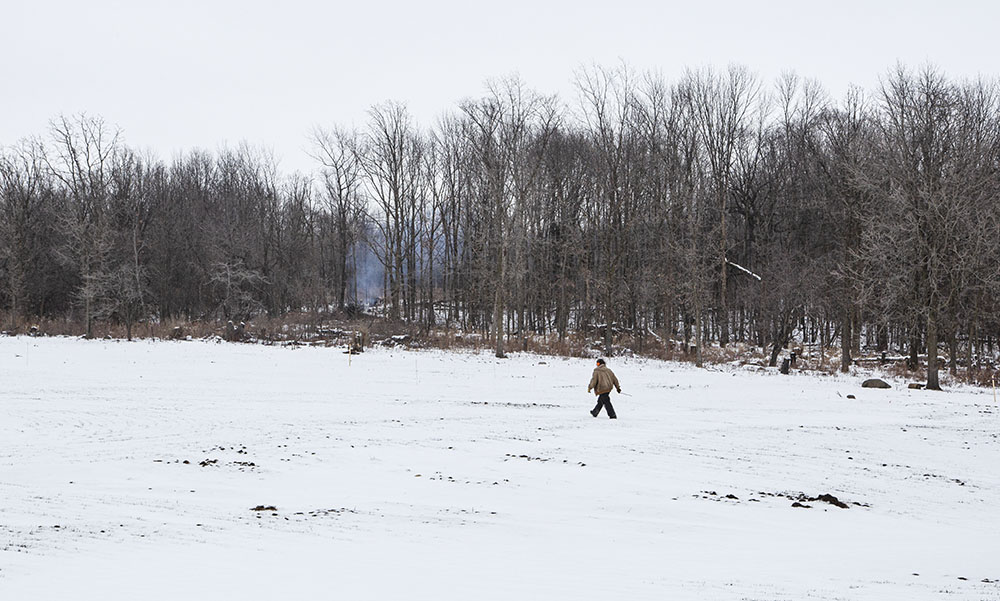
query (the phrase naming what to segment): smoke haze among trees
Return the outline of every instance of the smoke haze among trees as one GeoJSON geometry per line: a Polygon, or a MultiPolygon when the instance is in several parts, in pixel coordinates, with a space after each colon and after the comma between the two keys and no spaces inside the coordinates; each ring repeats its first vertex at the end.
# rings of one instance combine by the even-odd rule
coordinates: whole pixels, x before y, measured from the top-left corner
{"type": "MultiPolygon", "coordinates": [[[[151,320],[250,320],[259,315],[341,312],[381,297],[389,319],[427,327],[479,331],[492,339],[498,357],[533,333],[564,337],[580,331],[599,332],[610,355],[623,331],[636,341],[673,337],[700,358],[705,345],[740,342],[768,349],[773,362],[790,339],[842,348],[843,369],[864,349],[916,356],[941,347],[953,371],[992,351],[1000,333],[1000,91],[995,80],[957,81],[931,67],[895,67],[883,75],[881,88],[829,99],[819,83],[790,75],[765,83],[744,67],[692,69],[673,82],[624,67],[590,67],[576,73],[576,98],[542,96],[513,77],[490,82],[487,93],[446,111],[434,124],[417,124],[402,103],[387,102],[370,108],[368,123],[355,131],[334,123],[318,124],[310,139],[317,168],[311,176],[281,174],[269,152],[244,145],[164,159],[129,146],[114,126],[93,115],[58,116],[36,138],[5,142],[0,160],[0,305],[8,328],[16,330],[36,317],[75,319],[89,335],[97,321],[132,326],[151,320]]],[[[929,352],[928,387],[937,387],[937,352],[929,352]]]]}

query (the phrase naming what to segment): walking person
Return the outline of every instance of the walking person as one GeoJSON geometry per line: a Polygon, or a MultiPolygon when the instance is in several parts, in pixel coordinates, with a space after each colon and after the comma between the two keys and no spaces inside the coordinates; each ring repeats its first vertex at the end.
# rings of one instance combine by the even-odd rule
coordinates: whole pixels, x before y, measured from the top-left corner
{"type": "Polygon", "coordinates": [[[588,386],[588,393],[593,389],[598,398],[597,404],[590,414],[596,418],[601,411],[602,407],[606,408],[609,419],[616,419],[616,413],[610,401],[610,393],[613,388],[621,395],[621,388],[618,380],[613,371],[607,367],[603,358],[597,358],[597,366],[594,370],[591,380],[588,386]]]}

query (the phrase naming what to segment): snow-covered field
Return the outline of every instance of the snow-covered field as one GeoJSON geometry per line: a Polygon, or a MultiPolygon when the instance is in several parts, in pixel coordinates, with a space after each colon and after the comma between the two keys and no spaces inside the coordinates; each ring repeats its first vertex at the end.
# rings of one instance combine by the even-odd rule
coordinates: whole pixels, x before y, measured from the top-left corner
{"type": "Polygon", "coordinates": [[[0,337],[0,600],[297,599],[928,599],[1000,599],[1000,416],[991,392],[967,389],[942,393],[906,390],[898,380],[891,391],[860,389],[860,376],[839,378],[694,368],[676,364],[613,358],[609,362],[629,396],[611,395],[620,419],[590,418],[594,397],[586,393],[592,362],[524,355],[501,361],[484,354],[374,350],[350,359],[338,349],[288,348],[191,342],[124,342],[0,337]],[[800,496],[830,494],[848,505],[846,509],[800,496]]]}

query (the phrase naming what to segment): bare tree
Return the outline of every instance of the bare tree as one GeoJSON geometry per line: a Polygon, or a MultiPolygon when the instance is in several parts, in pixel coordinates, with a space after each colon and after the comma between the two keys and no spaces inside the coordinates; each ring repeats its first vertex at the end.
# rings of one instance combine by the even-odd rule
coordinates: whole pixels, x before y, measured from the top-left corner
{"type": "Polygon", "coordinates": [[[359,142],[357,133],[338,128],[331,131],[318,129],[313,132],[314,156],[321,164],[326,206],[333,219],[335,234],[334,271],[337,305],[342,311],[345,306],[349,277],[348,263],[351,251],[358,238],[358,222],[364,211],[360,190],[361,166],[357,150],[359,142]]]}
{"type": "Polygon", "coordinates": [[[53,200],[53,189],[44,165],[43,150],[39,141],[26,140],[0,156],[0,236],[0,263],[3,267],[5,291],[9,300],[9,327],[16,332],[18,325],[18,320],[25,311],[25,299],[28,293],[28,278],[41,275],[31,273],[41,258],[43,250],[40,235],[45,226],[44,220],[51,215],[46,212],[53,200]]]}
{"type": "Polygon", "coordinates": [[[841,371],[847,373],[852,361],[852,342],[854,329],[859,328],[860,302],[863,293],[860,256],[863,225],[874,208],[880,193],[880,181],[870,175],[875,156],[873,120],[862,90],[851,89],[840,107],[826,110],[819,122],[822,139],[821,146],[815,149],[825,180],[830,201],[826,206],[828,219],[838,239],[835,264],[832,271],[839,307],[841,335],[841,371]]]}
{"type": "Polygon", "coordinates": [[[82,282],[78,296],[84,306],[84,316],[87,337],[92,337],[93,310],[102,288],[102,280],[105,275],[106,262],[112,243],[107,213],[107,207],[112,180],[112,167],[114,159],[120,148],[118,131],[107,126],[101,118],[80,115],[73,117],[61,116],[50,123],[51,146],[43,157],[49,170],[62,184],[68,193],[72,208],[62,218],[66,242],[61,253],[62,258],[76,269],[82,282]]]}
{"type": "MultiPolygon", "coordinates": [[[[927,362],[927,389],[940,389],[938,357],[939,330],[948,299],[951,295],[949,275],[955,262],[960,259],[953,242],[960,216],[968,213],[969,184],[975,185],[977,177],[970,180],[970,167],[976,167],[978,156],[970,163],[960,149],[959,91],[937,70],[928,65],[914,75],[900,65],[882,82],[881,131],[884,147],[884,165],[889,184],[887,203],[888,214],[883,214],[878,224],[888,239],[907,251],[908,262],[898,267],[907,275],[916,327],[921,323],[926,334],[927,362]]],[[[919,338],[914,335],[910,353],[915,355],[919,338]]]]}
{"type": "Polygon", "coordinates": [[[409,237],[414,216],[415,188],[419,167],[421,144],[411,117],[403,104],[387,103],[372,108],[369,112],[371,120],[355,151],[364,178],[365,188],[377,211],[371,221],[379,236],[371,242],[372,249],[384,267],[386,280],[385,288],[390,300],[389,315],[394,321],[413,308],[403,305],[409,297],[405,288],[407,281],[406,263],[409,237]]]}
{"type": "Polygon", "coordinates": [[[745,66],[731,65],[725,73],[721,74],[709,68],[688,72],[686,76],[690,83],[692,105],[707,166],[717,200],[717,210],[719,229],[718,249],[716,261],[719,266],[719,307],[720,345],[725,346],[729,341],[729,329],[727,272],[729,268],[727,258],[729,243],[727,217],[732,176],[737,146],[747,126],[755,120],[754,111],[760,110],[759,103],[761,92],[759,80],[745,66]]]}
{"type": "Polygon", "coordinates": [[[493,302],[492,318],[496,357],[505,357],[504,338],[508,290],[510,284],[509,265],[512,260],[520,262],[524,242],[514,224],[522,218],[529,195],[539,179],[545,147],[557,121],[558,113],[552,100],[527,89],[519,79],[513,78],[490,84],[488,95],[480,100],[463,102],[462,109],[468,121],[466,129],[467,140],[478,163],[480,192],[488,225],[488,252],[492,262],[491,283],[493,302]]]}
{"type": "Polygon", "coordinates": [[[639,158],[639,146],[641,138],[640,109],[633,73],[626,67],[611,71],[599,68],[578,72],[576,84],[582,98],[582,111],[584,120],[592,136],[591,143],[596,152],[600,176],[593,217],[603,232],[597,237],[601,247],[598,285],[600,289],[605,320],[604,335],[605,354],[612,355],[612,336],[614,324],[618,315],[622,289],[628,289],[630,283],[626,273],[628,245],[635,224],[636,204],[639,195],[635,173],[639,158]]]}
{"type": "Polygon", "coordinates": [[[147,233],[164,194],[165,176],[163,167],[152,157],[144,158],[124,147],[114,158],[112,166],[112,178],[108,211],[109,224],[113,232],[113,244],[105,272],[100,275],[100,293],[95,314],[102,319],[115,318],[124,323],[128,340],[132,338],[133,325],[147,314],[147,305],[150,294],[149,282],[147,233]]]}

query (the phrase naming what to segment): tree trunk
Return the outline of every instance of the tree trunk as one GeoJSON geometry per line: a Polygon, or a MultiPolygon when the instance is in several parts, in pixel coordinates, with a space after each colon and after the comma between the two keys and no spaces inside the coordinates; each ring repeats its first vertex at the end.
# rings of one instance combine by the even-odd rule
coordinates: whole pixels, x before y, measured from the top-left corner
{"type": "Polygon", "coordinates": [[[605,356],[611,357],[613,353],[613,348],[612,344],[613,340],[612,323],[612,315],[613,303],[609,286],[609,291],[605,303],[605,317],[606,321],[604,338],[605,356]]]}
{"type": "Polygon", "coordinates": [[[938,375],[937,348],[938,336],[935,310],[932,308],[928,313],[927,326],[927,383],[926,388],[930,390],[941,390],[938,375]]]}
{"type": "Polygon", "coordinates": [[[88,294],[85,300],[85,324],[86,330],[85,337],[90,340],[93,336],[92,331],[91,300],[89,294],[88,294]]]}
{"type": "Polygon", "coordinates": [[[690,352],[690,342],[691,336],[690,317],[686,310],[682,314],[683,324],[682,329],[682,333],[684,345],[683,350],[684,355],[688,356],[690,352]]]}
{"type": "Polygon", "coordinates": [[[952,328],[949,332],[948,340],[949,348],[949,372],[951,376],[957,376],[957,357],[958,353],[957,338],[957,332],[952,328]]]}
{"type": "Polygon", "coordinates": [[[16,295],[12,295],[11,300],[11,311],[9,317],[9,327],[12,333],[17,333],[18,321],[18,312],[20,308],[18,304],[18,299],[16,295]]]}
{"type": "Polygon", "coordinates": [[[916,371],[919,367],[919,350],[920,336],[915,327],[910,333],[909,353],[908,366],[911,371],[916,371]]]}
{"type": "Polygon", "coordinates": [[[345,307],[347,286],[348,282],[347,271],[348,259],[346,249],[346,241],[341,238],[339,251],[341,255],[338,259],[338,264],[339,278],[337,294],[337,302],[338,310],[343,311],[345,307]]]}
{"type": "Polygon", "coordinates": [[[700,298],[695,302],[695,312],[696,364],[697,367],[703,367],[703,355],[702,351],[703,341],[702,310],[700,298]]]}
{"type": "Polygon", "coordinates": [[[852,362],[851,349],[851,342],[853,338],[852,329],[852,312],[849,304],[845,304],[842,315],[841,356],[841,363],[840,372],[847,373],[852,362]]]}
{"type": "Polygon", "coordinates": [[[966,368],[966,375],[970,382],[971,382],[973,370],[973,349],[975,337],[975,327],[971,324],[968,331],[968,339],[966,349],[966,359],[967,363],[966,368]]]}
{"type": "Polygon", "coordinates": [[[721,225],[721,238],[720,242],[722,258],[720,276],[720,309],[718,317],[720,329],[720,333],[719,337],[720,347],[725,348],[729,341],[727,290],[727,258],[726,253],[727,249],[726,192],[728,189],[728,177],[726,177],[726,184],[720,193],[721,225]]]}
{"type": "Polygon", "coordinates": [[[493,327],[495,335],[495,356],[498,358],[505,358],[504,343],[504,314],[503,291],[504,268],[503,263],[503,251],[498,252],[500,257],[498,266],[499,276],[496,285],[494,301],[493,320],[493,327]]]}
{"type": "Polygon", "coordinates": [[[861,355],[861,344],[863,325],[860,306],[858,306],[853,303],[851,304],[852,312],[852,334],[851,338],[852,350],[852,354],[856,357],[861,355]]]}

